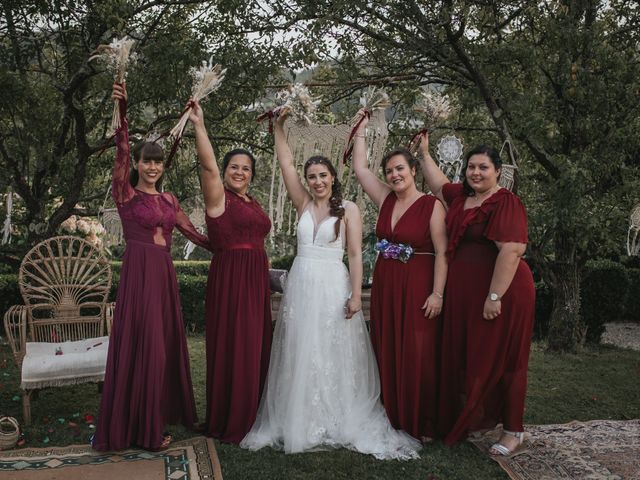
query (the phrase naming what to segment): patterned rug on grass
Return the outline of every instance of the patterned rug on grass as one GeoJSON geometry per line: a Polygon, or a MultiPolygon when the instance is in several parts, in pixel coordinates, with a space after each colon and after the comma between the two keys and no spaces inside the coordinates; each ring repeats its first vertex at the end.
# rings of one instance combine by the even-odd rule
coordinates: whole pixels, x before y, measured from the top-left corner
{"type": "MultiPolygon", "coordinates": [[[[595,420],[586,422],[574,421],[566,424],[526,426],[528,437],[523,446],[514,454],[508,457],[493,457],[513,480],[556,480],[560,479],[593,480],[640,480],[640,420],[621,421],[595,420]]],[[[496,429],[469,440],[484,452],[499,438],[500,430],[496,429]]]]}
{"type": "Polygon", "coordinates": [[[197,437],[176,442],[163,452],[151,452],[133,449],[115,453],[96,452],[88,446],[82,445],[0,451],[0,479],[5,480],[107,480],[118,479],[143,480],[223,480],[218,457],[212,440],[204,437],[197,437]]]}

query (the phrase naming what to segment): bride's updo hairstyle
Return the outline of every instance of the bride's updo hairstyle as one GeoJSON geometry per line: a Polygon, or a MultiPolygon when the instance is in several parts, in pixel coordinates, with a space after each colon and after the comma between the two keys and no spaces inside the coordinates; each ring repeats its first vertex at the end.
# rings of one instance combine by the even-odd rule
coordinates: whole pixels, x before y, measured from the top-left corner
{"type": "Polygon", "coordinates": [[[339,218],[337,222],[335,222],[334,229],[335,236],[334,240],[338,238],[340,230],[340,220],[344,217],[345,211],[342,205],[343,200],[341,184],[338,178],[335,168],[330,160],[323,156],[312,156],[304,163],[304,175],[306,180],[307,170],[312,165],[321,165],[325,166],[334,178],[332,185],[332,193],[329,202],[330,208],[329,215],[339,218]]]}

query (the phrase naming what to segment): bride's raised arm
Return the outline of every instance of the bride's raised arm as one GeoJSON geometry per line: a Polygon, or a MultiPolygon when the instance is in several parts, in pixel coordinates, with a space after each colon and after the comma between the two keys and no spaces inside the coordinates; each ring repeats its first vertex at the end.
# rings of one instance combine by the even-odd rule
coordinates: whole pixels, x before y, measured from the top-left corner
{"type": "Polygon", "coordinates": [[[290,198],[299,215],[301,215],[306,204],[311,200],[311,196],[305,188],[301,180],[295,167],[292,153],[285,138],[284,125],[288,113],[285,111],[280,113],[274,123],[274,136],[277,159],[282,172],[284,183],[290,198]]]}

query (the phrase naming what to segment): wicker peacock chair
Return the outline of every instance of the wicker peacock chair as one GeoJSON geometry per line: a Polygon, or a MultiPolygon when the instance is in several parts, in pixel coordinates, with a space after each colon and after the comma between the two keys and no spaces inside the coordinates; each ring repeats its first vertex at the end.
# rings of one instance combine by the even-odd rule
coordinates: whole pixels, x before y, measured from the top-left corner
{"type": "Polygon", "coordinates": [[[34,246],[24,257],[19,272],[19,286],[25,305],[14,305],[5,313],[4,322],[6,333],[17,365],[21,370],[21,387],[23,391],[23,404],[24,420],[27,425],[31,422],[31,395],[37,388],[103,381],[109,330],[111,326],[112,305],[107,302],[111,283],[111,267],[104,255],[91,243],[73,236],[60,236],[48,239],[34,246]]]}

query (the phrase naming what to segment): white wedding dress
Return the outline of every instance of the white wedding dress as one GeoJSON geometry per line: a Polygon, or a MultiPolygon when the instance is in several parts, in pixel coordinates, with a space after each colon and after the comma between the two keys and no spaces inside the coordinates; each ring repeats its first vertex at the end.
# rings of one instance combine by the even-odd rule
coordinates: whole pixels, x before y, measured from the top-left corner
{"type": "Polygon", "coordinates": [[[344,252],[344,222],[339,237],[334,240],[335,217],[328,217],[318,225],[314,220],[310,205],[300,217],[297,229],[298,251],[287,280],[284,295],[274,333],[268,376],[255,423],[240,445],[253,450],[268,446],[290,453],[343,447],[383,459],[416,459],[422,444],[404,432],[393,429],[380,402],[380,385],[377,365],[361,311],[349,319],[345,319],[345,306],[351,290],[348,272],[342,261],[344,252]]]}

